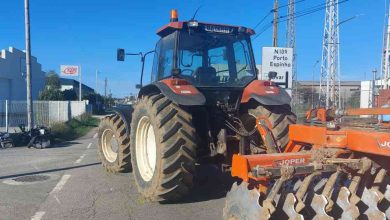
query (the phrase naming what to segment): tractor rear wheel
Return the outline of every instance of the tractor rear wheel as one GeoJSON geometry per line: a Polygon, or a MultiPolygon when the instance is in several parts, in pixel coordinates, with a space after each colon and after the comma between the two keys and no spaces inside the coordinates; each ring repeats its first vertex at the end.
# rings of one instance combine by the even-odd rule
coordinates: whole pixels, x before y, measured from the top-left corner
{"type": "Polygon", "coordinates": [[[131,125],[132,128],[130,138],[132,158],[133,172],[138,190],[147,200],[154,201],[176,201],[182,198],[189,190],[192,185],[194,171],[196,152],[195,136],[196,136],[191,114],[190,114],[161,94],[143,97],[137,104],[134,110],[131,125]]]}
{"type": "MultiPolygon", "coordinates": [[[[260,117],[264,117],[268,119],[268,120],[272,126],[271,130],[276,142],[278,146],[282,149],[288,144],[289,140],[288,133],[290,124],[296,124],[296,118],[295,114],[291,111],[291,107],[287,105],[279,106],[269,106],[257,105],[249,108],[246,114],[244,114],[243,121],[246,128],[252,130],[256,123],[256,118],[260,117]]],[[[250,138],[251,144],[256,143],[254,144],[261,148],[259,141],[261,141],[261,135],[256,131],[250,138]]]]}
{"type": "Polygon", "coordinates": [[[103,167],[109,172],[113,173],[122,172],[131,172],[130,149],[130,142],[129,138],[126,133],[126,127],[125,123],[121,117],[117,115],[112,115],[104,118],[100,123],[98,137],[99,135],[98,146],[98,153],[100,158],[102,162],[103,167]]]}

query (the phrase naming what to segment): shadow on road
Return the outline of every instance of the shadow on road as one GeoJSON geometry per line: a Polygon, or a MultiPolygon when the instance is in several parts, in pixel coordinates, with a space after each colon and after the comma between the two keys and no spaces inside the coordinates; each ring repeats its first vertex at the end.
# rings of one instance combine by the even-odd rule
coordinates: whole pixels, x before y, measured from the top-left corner
{"type": "Polygon", "coordinates": [[[25,173],[9,175],[5,176],[0,176],[0,180],[3,179],[15,178],[16,177],[32,175],[39,174],[55,172],[61,171],[74,169],[86,167],[93,166],[100,164],[101,163],[91,163],[89,164],[81,165],[66,167],[53,169],[38,171],[25,173]]]}
{"type": "Polygon", "coordinates": [[[73,145],[80,144],[80,142],[70,141],[65,141],[67,142],[57,143],[54,144],[50,147],[48,148],[58,148],[69,147],[73,145]]]}
{"type": "Polygon", "coordinates": [[[220,172],[216,166],[210,165],[199,165],[196,170],[197,175],[194,180],[194,186],[188,195],[181,201],[178,203],[192,203],[205,201],[217,199],[224,198],[231,187],[234,181],[229,172],[225,173],[220,172]]]}

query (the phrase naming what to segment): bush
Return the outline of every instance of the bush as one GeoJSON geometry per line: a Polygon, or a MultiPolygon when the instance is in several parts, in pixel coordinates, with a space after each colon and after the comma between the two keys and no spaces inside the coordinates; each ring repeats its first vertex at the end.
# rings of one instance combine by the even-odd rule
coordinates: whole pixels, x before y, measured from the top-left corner
{"type": "Polygon", "coordinates": [[[99,120],[95,118],[94,118],[89,114],[86,113],[81,115],[76,118],[74,118],[67,122],[63,123],[57,123],[53,125],[51,130],[53,135],[57,141],[67,141],[76,139],[87,134],[93,127],[97,127],[99,122],[99,120]]]}
{"type": "Polygon", "coordinates": [[[87,124],[91,122],[93,118],[91,115],[92,114],[87,113],[83,113],[83,114],[77,117],[79,121],[83,124],[87,124]]]}
{"type": "Polygon", "coordinates": [[[77,138],[77,135],[67,123],[57,123],[53,125],[51,129],[53,137],[54,137],[56,141],[64,141],[71,140],[77,138]]]}

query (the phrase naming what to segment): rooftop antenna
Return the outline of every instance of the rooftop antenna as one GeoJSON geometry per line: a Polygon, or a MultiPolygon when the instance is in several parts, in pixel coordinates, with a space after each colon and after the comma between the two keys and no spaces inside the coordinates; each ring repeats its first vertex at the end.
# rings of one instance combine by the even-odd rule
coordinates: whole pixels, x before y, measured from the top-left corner
{"type": "Polygon", "coordinates": [[[198,12],[202,6],[202,5],[198,7],[195,12],[192,18],[191,17],[191,21],[195,20],[195,18],[198,12]]]}

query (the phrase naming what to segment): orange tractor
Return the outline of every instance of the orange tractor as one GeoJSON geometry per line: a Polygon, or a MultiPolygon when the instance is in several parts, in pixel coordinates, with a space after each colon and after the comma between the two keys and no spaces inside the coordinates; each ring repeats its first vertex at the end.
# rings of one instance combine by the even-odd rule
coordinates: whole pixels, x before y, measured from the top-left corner
{"type": "Polygon", "coordinates": [[[104,168],[110,172],[133,172],[136,185],[141,195],[149,201],[176,201],[186,196],[193,184],[198,164],[212,163],[225,170],[230,167],[233,154],[256,154],[265,152],[261,138],[256,128],[256,117],[267,117],[272,126],[271,130],[277,145],[284,149],[288,142],[288,125],[296,122],[290,107],[291,97],[273,82],[259,80],[251,44],[251,37],[255,32],[247,27],[198,22],[193,18],[188,21],[178,21],[177,11],[172,10],[170,22],[156,32],[160,38],[154,50],[146,53],[125,53],[124,49],[118,49],[117,59],[122,62],[126,55],[140,55],[142,63],[141,80],[137,100],[134,105],[115,108],[115,113],[102,120],[99,131],[99,140],[98,151],[104,168]],[[146,85],[142,83],[144,62],[147,55],[154,53],[154,58],[150,83],[146,85]]]}
{"type": "Polygon", "coordinates": [[[257,127],[263,139],[269,154],[251,155],[233,155],[231,175],[240,179],[239,183],[235,183],[227,195],[224,215],[224,219],[267,219],[271,218],[292,219],[390,219],[390,127],[384,123],[363,123],[361,118],[355,118],[349,121],[347,116],[376,115],[390,115],[390,108],[356,109],[341,111],[327,110],[319,108],[308,112],[306,124],[289,126],[289,142],[284,149],[279,148],[270,130],[272,124],[264,117],[257,117],[257,127]]]}

